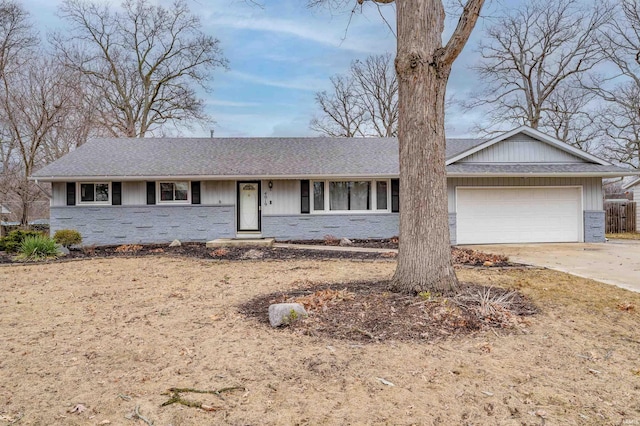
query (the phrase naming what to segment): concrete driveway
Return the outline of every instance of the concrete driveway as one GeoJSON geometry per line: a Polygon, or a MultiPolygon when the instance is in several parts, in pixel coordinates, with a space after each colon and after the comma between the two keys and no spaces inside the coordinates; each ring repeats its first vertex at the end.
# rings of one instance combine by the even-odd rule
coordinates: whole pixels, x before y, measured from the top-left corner
{"type": "Polygon", "coordinates": [[[636,292],[640,292],[640,240],[611,240],[606,243],[575,243],[553,244],[513,244],[460,246],[486,252],[507,255],[511,261],[558,270],[582,277],[593,279],[604,283],[611,284],[636,292]]]}

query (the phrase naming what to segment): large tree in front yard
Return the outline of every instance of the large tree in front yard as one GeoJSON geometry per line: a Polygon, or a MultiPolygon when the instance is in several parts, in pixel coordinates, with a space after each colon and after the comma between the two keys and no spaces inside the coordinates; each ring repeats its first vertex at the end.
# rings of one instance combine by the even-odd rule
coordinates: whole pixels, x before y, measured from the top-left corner
{"type": "MultiPolygon", "coordinates": [[[[445,159],[445,133],[444,116],[446,88],[452,65],[466,43],[478,19],[484,0],[469,0],[465,3],[456,28],[447,43],[443,46],[442,35],[444,29],[445,9],[441,0],[369,0],[370,3],[386,4],[395,3],[397,22],[397,53],[395,65],[399,83],[399,125],[400,173],[400,243],[397,269],[392,280],[392,290],[410,292],[430,291],[447,292],[455,291],[458,285],[451,261],[447,201],[445,159]]],[[[337,7],[364,3],[368,0],[310,0],[311,5],[327,4],[337,7]]]]}

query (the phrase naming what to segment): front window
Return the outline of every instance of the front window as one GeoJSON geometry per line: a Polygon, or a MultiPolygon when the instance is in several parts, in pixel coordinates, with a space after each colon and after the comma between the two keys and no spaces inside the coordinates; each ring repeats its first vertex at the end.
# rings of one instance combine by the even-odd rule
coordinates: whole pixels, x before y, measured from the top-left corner
{"type": "Polygon", "coordinates": [[[159,182],[160,194],[160,202],[188,201],[189,187],[189,182],[159,182]]]}
{"type": "Polygon", "coordinates": [[[313,203],[311,211],[318,213],[358,211],[361,212],[389,212],[391,196],[391,186],[389,180],[336,181],[322,180],[310,181],[313,190],[312,199],[313,203]]]}
{"type": "Polygon", "coordinates": [[[109,190],[109,183],[80,183],[80,202],[85,203],[108,203],[110,191],[109,190]]]}
{"type": "Polygon", "coordinates": [[[343,181],[341,182],[329,182],[329,198],[330,210],[370,210],[370,188],[371,182],[367,181],[343,181]]]}

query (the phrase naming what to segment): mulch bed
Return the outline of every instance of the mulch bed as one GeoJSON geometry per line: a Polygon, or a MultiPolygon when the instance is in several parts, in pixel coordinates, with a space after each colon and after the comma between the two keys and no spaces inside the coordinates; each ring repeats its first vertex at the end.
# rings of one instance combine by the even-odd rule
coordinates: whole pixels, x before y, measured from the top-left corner
{"type": "MultiPolygon", "coordinates": [[[[389,239],[352,239],[350,240],[353,246],[358,247],[392,249],[398,249],[398,237],[394,237],[389,239]]],[[[278,241],[283,243],[313,245],[340,246],[340,239],[328,237],[322,240],[298,240],[278,241]]]]}
{"type": "Polygon", "coordinates": [[[496,288],[489,288],[462,282],[459,294],[453,297],[425,294],[413,296],[388,291],[389,282],[357,282],[350,283],[324,284],[290,291],[258,296],[239,307],[242,313],[268,326],[268,306],[273,303],[297,302],[303,304],[309,313],[308,317],[299,319],[285,328],[299,334],[348,340],[360,343],[371,343],[389,341],[432,341],[453,336],[468,334],[491,328],[504,330],[509,333],[524,329],[527,324],[526,318],[537,313],[539,309],[519,292],[496,288]]]}
{"type": "MultiPolygon", "coordinates": [[[[393,252],[371,253],[367,252],[311,250],[292,248],[241,247],[207,248],[204,243],[184,243],[178,247],[170,247],[166,244],[137,244],[101,246],[86,246],[81,249],[72,249],[65,259],[78,259],[99,257],[148,256],[169,255],[205,259],[211,259],[235,261],[246,260],[281,260],[304,259],[316,260],[329,259],[350,259],[371,260],[394,259],[397,255],[393,252]]],[[[502,256],[487,254],[471,250],[465,250],[453,247],[452,252],[454,264],[477,266],[496,267],[511,266],[506,257],[502,256]]],[[[354,240],[354,246],[363,247],[370,247],[376,244],[381,248],[394,248],[385,246],[394,244],[389,240],[354,240]]],[[[0,252],[0,263],[10,263],[19,262],[14,254],[0,252]]],[[[323,241],[305,241],[305,244],[325,245],[323,241]]]]}

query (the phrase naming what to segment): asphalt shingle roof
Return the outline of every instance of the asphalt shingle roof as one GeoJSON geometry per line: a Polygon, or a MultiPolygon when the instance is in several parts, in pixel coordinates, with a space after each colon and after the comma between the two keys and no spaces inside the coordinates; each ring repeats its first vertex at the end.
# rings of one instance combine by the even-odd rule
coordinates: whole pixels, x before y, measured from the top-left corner
{"type": "MultiPolygon", "coordinates": [[[[153,176],[240,176],[357,175],[398,175],[398,147],[396,138],[229,138],[150,138],[142,139],[120,138],[93,139],[60,159],[33,174],[34,178],[128,176],[132,177],[153,176]]],[[[483,140],[460,139],[448,141],[446,155],[450,157],[483,142],[483,140]]]]}
{"type": "MultiPolygon", "coordinates": [[[[73,178],[101,179],[124,178],[199,176],[285,177],[290,176],[394,176],[399,174],[397,138],[321,138],[314,138],[104,138],[92,140],[58,160],[34,173],[32,177],[43,180],[73,178]]],[[[575,164],[533,165],[510,165],[454,164],[447,167],[448,172],[476,174],[495,173],[515,174],[530,173],[597,173],[601,171],[606,173],[625,172],[622,168],[585,163],[575,164]]],[[[447,139],[446,158],[451,158],[485,142],[485,139],[447,139]]]]}

